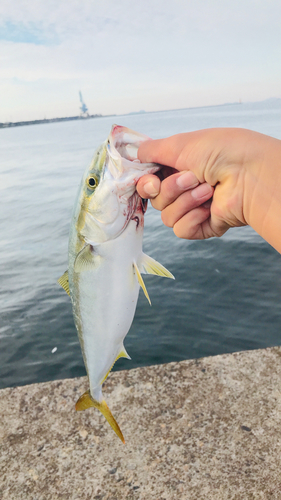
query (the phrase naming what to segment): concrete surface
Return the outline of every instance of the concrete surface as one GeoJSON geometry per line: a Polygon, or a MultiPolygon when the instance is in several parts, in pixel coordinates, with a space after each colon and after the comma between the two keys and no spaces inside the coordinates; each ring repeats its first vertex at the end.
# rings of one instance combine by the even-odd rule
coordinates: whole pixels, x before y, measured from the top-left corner
{"type": "Polygon", "coordinates": [[[88,387],[86,378],[56,381],[0,390],[0,498],[4,500],[58,500],[117,500],[121,499],[170,500],[216,500],[281,499],[281,347],[225,355],[112,373],[104,387],[105,397],[122,430],[126,440],[125,446],[117,438],[102,415],[95,408],[76,413],[74,407],[76,400],[88,387]]]}

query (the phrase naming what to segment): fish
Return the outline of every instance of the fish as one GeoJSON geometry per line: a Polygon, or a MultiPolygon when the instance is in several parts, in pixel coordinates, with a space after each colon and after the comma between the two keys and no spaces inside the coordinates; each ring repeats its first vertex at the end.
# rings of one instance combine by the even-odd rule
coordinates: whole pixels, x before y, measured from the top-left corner
{"type": "Polygon", "coordinates": [[[91,407],[97,408],[105,417],[121,441],[125,443],[121,429],[104,400],[102,386],[115,363],[121,357],[131,359],[126,350],[123,343],[133,321],[140,289],[141,287],[149,303],[151,302],[141,274],[152,274],[174,279],[173,275],[163,266],[142,251],[143,229],[147,200],[142,199],[136,190],[136,184],[144,174],[157,172],[161,166],[154,163],[141,163],[137,157],[138,148],[142,142],[149,139],[146,135],[138,133],[124,126],[113,125],[108,138],[97,149],[90,164],[83,176],[74,207],[69,238],[68,269],[57,281],[71,297],[74,320],[82,352],[89,383],[89,389],[78,400],[75,407],[78,412],[91,407]]]}

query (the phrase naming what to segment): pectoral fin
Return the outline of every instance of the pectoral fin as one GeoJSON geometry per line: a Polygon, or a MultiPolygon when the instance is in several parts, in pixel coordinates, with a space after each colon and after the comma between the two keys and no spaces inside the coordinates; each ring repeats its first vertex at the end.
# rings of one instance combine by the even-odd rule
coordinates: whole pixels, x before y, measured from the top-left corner
{"type": "Polygon", "coordinates": [[[87,244],[77,255],[74,264],[74,271],[78,273],[92,269],[95,264],[94,263],[94,256],[91,245],[87,244]]]}
{"type": "Polygon", "coordinates": [[[114,418],[104,399],[100,403],[92,398],[89,391],[87,391],[80,397],[76,403],[75,407],[77,411],[82,411],[90,407],[95,407],[104,415],[106,419],[122,442],[125,444],[125,440],[118,424],[114,418]]]}
{"type": "Polygon", "coordinates": [[[69,284],[68,273],[68,269],[57,281],[62,287],[66,292],[69,296],[70,295],[69,284]]]}
{"type": "Polygon", "coordinates": [[[143,280],[138,267],[135,261],[133,264],[133,265],[136,272],[137,277],[139,284],[142,288],[145,295],[150,305],[151,305],[151,301],[146,288],[143,280]]]}
{"type": "Polygon", "coordinates": [[[147,255],[143,253],[140,261],[139,264],[142,272],[146,274],[151,274],[169,278],[174,279],[176,279],[174,277],[165,267],[155,260],[147,255]]]}

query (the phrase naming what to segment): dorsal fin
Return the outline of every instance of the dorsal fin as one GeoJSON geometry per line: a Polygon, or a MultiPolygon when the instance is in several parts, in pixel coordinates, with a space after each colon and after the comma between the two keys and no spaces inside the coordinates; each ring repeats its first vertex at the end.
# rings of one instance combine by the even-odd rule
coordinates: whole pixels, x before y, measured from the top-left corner
{"type": "Polygon", "coordinates": [[[68,270],[56,281],[61,285],[64,290],[65,290],[68,295],[70,295],[69,285],[68,270]]]}
{"type": "Polygon", "coordinates": [[[136,272],[137,277],[139,284],[142,288],[145,295],[150,305],[151,305],[151,301],[146,288],[143,280],[138,267],[135,261],[133,264],[133,265],[136,272]]]}

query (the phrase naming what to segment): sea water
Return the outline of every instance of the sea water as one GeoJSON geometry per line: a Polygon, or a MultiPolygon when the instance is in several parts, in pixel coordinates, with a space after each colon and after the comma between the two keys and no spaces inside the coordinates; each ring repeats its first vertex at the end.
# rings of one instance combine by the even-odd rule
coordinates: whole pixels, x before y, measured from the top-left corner
{"type": "MultiPolygon", "coordinates": [[[[240,127],[249,128],[281,139],[281,100],[271,100],[264,102],[168,111],[8,128],[0,130],[0,229],[0,304],[1,308],[0,339],[0,387],[20,385],[43,381],[83,375],[85,370],[72,316],[70,298],[56,282],[67,268],[68,233],[73,204],[82,174],[89,163],[97,146],[105,140],[113,123],[124,125],[155,138],[208,127],[240,127]]],[[[145,280],[152,302],[151,308],[141,290],[135,320],[124,342],[132,360],[119,360],[114,369],[121,369],[275,345],[281,344],[281,256],[248,227],[233,229],[221,238],[204,241],[179,240],[168,227],[162,226],[160,214],[150,207],[145,217],[144,251],[167,267],[175,275],[176,281],[145,275],[145,280]]]]}

